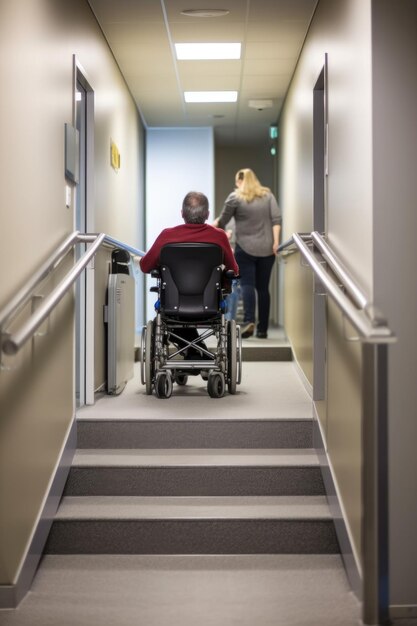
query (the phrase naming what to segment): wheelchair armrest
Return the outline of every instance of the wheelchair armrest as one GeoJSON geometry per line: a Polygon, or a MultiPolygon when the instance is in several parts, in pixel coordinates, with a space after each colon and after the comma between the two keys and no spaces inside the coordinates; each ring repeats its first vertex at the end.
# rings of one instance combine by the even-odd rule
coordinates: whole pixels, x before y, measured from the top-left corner
{"type": "Polygon", "coordinates": [[[224,273],[224,275],[227,279],[232,280],[239,279],[241,275],[235,274],[236,273],[232,270],[226,270],[224,273]]]}
{"type": "Polygon", "coordinates": [[[241,275],[235,274],[236,273],[232,270],[225,270],[223,273],[223,279],[222,290],[224,295],[228,295],[228,294],[232,293],[232,285],[233,281],[239,279],[241,275]]]}

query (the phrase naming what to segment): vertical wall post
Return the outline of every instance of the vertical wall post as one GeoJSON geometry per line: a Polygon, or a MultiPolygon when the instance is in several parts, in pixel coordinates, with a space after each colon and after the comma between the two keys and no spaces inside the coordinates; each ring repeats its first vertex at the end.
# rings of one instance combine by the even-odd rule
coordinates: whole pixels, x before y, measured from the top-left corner
{"type": "Polygon", "coordinates": [[[369,625],[381,625],[389,623],[388,515],[388,408],[387,345],[382,344],[362,343],[363,364],[362,377],[362,451],[363,458],[362,477],[363,517],[362,547],[363,555],[363,623],[369,625]]]}

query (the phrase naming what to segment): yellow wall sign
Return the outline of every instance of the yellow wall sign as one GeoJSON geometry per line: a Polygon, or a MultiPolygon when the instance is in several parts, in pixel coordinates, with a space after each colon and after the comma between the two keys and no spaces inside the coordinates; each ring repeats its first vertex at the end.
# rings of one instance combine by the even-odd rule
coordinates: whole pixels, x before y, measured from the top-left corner
{"type": "Polygon", "coordinates": [[[112,141],[111,142],[111,165],[116,172],[120,169],[120,154],[116,144],[112,141]]]}

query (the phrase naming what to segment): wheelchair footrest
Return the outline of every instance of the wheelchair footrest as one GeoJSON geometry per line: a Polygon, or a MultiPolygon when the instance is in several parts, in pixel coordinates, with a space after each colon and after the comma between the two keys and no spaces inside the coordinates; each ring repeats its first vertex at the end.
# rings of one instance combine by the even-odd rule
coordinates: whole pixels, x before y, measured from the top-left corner
{"type": "Polygon", "coordinates": [[[161,369],[164,370],[178,369],[183,370],[196,368],[203,369],[213,369],[217,367],[216,361],[207,359],[200,359],[200,360],[168,361],[163,365],[161,369]]]}

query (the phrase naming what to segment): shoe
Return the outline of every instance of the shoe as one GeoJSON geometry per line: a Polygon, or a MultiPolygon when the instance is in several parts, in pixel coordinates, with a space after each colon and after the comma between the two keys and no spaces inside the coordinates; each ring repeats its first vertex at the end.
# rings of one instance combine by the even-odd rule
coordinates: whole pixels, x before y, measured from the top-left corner
{"type": "Polygon", "coordinates": [[[255,329],[255,324],[253,323],[247,323],[242,330],[241,334],[242,338],[247,338],[251,337],[254,333],[255,329]]]}
{"type": "Polygon", "coordinates": [[[256,336],[258,338],[262,339],[266,339],[268,336],[267,332],[261,331],[257,331],[256,336]]]}

